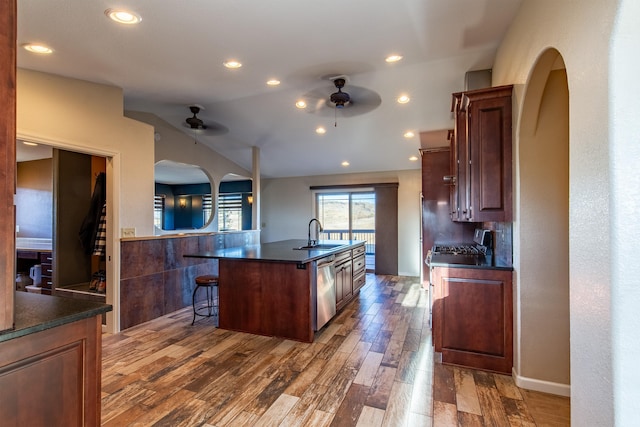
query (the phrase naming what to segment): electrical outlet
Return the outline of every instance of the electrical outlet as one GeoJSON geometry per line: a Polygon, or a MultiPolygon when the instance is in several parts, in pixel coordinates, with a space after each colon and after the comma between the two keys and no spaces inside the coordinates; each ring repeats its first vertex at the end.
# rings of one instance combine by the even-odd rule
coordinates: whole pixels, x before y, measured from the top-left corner
{"type": "Polygon", "coordinates": [[[124,238],[135,237],[136,235],[136,229],[133,227],[129,228],[122,228],[121,231],[121,236],[124,238]]]}

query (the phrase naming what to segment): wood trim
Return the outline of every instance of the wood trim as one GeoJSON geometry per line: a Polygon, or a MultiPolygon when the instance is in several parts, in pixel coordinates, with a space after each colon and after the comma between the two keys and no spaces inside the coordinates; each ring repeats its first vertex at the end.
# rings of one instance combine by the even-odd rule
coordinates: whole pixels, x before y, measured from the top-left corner
{"type": "Polygon", "coordinates": [[[354,188],[369,188],[374,187],[372,188],[385,187],[393,187],[397,188],[400,184],[396,182],[392,182],[390,183],[381,183],[359,184],[354,184],[332,185],[310,186],[310,190],[329,190],[333,189],[340,190],[354,188]]]}
{"type": "Polygon", "coordinates": [[[15,140],[16,136],[16,54],[17,0],[5,0],[0,3],[0,67],[0,75],[2,79],[0,86],[0,99],[2,103],[0,118],[0,202],[0,257],[0,304],[0,330],[13,329],[14,319],[15,257],[15,208],[14,204],[16,173],[15,140]]]}

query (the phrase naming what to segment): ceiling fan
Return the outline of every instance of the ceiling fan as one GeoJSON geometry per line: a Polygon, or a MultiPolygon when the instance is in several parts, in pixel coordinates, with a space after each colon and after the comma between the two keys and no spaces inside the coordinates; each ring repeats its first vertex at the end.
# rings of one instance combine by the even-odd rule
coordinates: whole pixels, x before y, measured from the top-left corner
{"type": "Polygon", "coordinates": [[[193,115],[192,117],[187,117],[185,121],[188,126],[192,129],[201,130],[207,129],[207,127],[201,119],[197,117],[197,115],[203,107],[197,105],[193,105],[188,107],[193,115]]]}
{"type": "Polygon", "coordinates": [[[355,116],[367,113],[378,107],[381,103],[381,99],[379,95],[372,90],[363,87],[352,85],[348,85],[348,78],[345,74],[326,78],[327,80],[331,81],[334,87],[334,92],[330,93],[331,88],[324,87],[318,88],[304,94],[302,97],[308,100],[307,104],[311,106],[308,110],[309,112],[326,116],[334,116],[339,109],[341,116],[348,117],[355,116]]]}
{"type": "Polygon", "coordinates": [[[197,116],[205,108],[197,104],[193,104],[188,107],[193,116],[187,117],[183,123],[184,126],[199,134],[212,135],[219,135],[226,134],[229,130],[228,128],[218,123],[208,120],[207,123],[197,116]]]}

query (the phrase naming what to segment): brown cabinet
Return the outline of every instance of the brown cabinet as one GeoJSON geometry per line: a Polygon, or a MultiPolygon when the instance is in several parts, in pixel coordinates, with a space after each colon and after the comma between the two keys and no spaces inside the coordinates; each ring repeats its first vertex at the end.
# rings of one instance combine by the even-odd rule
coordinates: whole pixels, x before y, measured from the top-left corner
{"type": "Polygon", "coordinates": [[[101,410],[101,315],[84,319],[6,341],[0,343],[0,413],[2,417],[2,425],[100,426],[101,410]]]}
{"type": "Polygon", "coordinates": [[[366,277],[365,275],[366,271],[365,246],[360,246],[352,251],[353,253],[353,278],[352,280],[353,294],[356,294],[365,283],[366,281],[366,277]]]}
{"type": "Polygon", "coordinates": [[[433,271],[434,296],[433,303],[433,335],[435,351],[442,353],[442,362],[445,363],[510,374],[513,366],[512,271],[504,270],[465,268],[435,267],[433,271]]]}
{"type": "Polygon", "coordinates": [[[512,214],[512,85],[455,93],[452,98],[452,107],[455,123],[453,136],[450,141],[452,156],[451,164],[454,183],[451,187],[451,218],[455,221],[480,222],[489,221],[511,221],[512,214]]]}
{"type": "Polygon", "coordinates": [[[339,310],[351,300],[353,296],[353,274],[352,251],[350,250],[336,254],[335,259],[335,275],[336,297],[336,308],[339,310]]]}
{"type": "Polygon", "coordinates": [[[365,245],[361,245],[350,250],[341,252],[335,255],[335,275],[336,297],[336,308],[339,310],[349,303],[358,293],[361,287],[365,285],[366,279],[365,272],[366,268],[365,253],[365,245]]]}

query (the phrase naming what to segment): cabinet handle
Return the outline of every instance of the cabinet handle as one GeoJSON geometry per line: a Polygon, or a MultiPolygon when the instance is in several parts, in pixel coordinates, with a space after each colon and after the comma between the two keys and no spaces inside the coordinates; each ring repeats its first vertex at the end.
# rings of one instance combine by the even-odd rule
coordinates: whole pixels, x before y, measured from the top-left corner
{"type": "Polygon", "coordinates": [[[457,179],[455,175],[446,175],[448,176],[443,176],[443,182],[444,182],[449,185],[456,185],[456,181],[457,179]]]}

